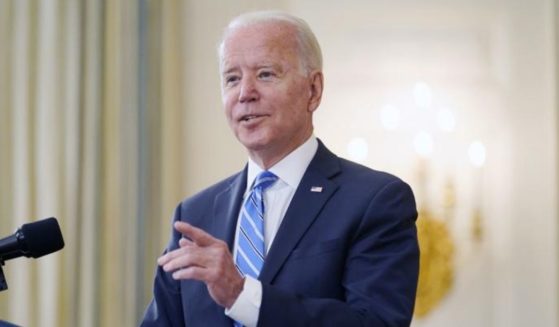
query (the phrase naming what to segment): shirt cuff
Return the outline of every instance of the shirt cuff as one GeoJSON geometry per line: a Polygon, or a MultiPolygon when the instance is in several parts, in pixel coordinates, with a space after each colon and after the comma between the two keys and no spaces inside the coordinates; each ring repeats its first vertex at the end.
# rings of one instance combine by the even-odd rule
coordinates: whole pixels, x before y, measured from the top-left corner
{"type": "Polygon", "coordinates": [[[230,308],[225,310],[225,314],[236,321],[247,327],[256,327],[258,320],[262,297],[262,287],[261,282],[249,276],[245,276],[245,279],[243,289],[234,303],[230,308]]]}

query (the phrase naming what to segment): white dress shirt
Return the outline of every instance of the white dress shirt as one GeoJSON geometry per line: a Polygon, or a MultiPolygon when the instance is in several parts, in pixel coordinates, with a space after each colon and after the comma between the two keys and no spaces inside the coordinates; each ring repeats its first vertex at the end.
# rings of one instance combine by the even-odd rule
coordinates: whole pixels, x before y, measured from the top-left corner
{"type": "MultiPolygon", "coordinates": [[[[318,140],[312,135],[308,140],[268,170],[276,175],[278,179],[275,183],[264,191],[264,233],[266,253],[269,251],[278,229],[296,190],[306,170],[318,148],[318,140]]],[[[262,299],[262,286],[260,281],[246,275],[243,289],[235,302],[230,309],[225,310],[226,315],[248,327],[256,326],[258,321],[260,307],[262,299]]],[[[248,162],[247,185],[244,196],[245,200],[256,178],[264,170],[249,158],[248,162]]],[[[240,219],[238,219],[237,224],[233,255],[236,259],[237,251],[237,240],[239,229],[240,219]]]]}

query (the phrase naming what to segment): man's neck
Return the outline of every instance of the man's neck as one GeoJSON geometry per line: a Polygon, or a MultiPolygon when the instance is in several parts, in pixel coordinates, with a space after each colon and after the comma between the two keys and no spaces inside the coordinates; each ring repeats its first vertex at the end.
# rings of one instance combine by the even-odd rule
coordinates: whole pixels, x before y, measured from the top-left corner
{"type": "Polygon", "coordinates": [[[272,167],[283,159],[306,142],[313,136],[312,131],[308,136],[304,138],[299,142],[296,143],[292,146],[282,150],[283,151],[277,151],[276,149],[270,148],[258,151],[249,151],[249,156],[251,160],[264,170],[268,170],[271,166],[272,167]]]}

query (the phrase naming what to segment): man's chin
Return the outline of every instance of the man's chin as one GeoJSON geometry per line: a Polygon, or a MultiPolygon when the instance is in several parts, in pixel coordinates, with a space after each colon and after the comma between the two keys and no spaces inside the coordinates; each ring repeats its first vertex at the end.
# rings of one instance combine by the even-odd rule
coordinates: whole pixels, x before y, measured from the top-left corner
{"type": "Polygon", "coordinates": [[[254,151],[261,150],[269,145],[271,140],[267,133],[262,129],[257,130],[253,130],[240,129],[235,132],[238,141],[249,151],[256,150],[254,151]]]}
{"type": "Polygon", "coordinates": [[[245,148],[250,152],[258,152],[263,150],[266,149],[269,144],[270,143],[264,140],[240,140],[240,141],[245,148]]]}

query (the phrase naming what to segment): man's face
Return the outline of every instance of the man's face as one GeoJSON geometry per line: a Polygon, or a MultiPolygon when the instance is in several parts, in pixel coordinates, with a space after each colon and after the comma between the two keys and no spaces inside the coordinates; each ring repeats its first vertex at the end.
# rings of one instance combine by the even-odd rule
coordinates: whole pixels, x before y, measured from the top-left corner
{"type": "Polygon", "coordinates": [[[260,23],[252,25],[239,27],[230,32],[224,41],[221,61],[222,97],[226,114],[229,124],[237,138],[247,149],[252,158],[256,159],[265,165],[272,165],[305,141],[312,134],[312,113],[318,106],[322,89],[322,75],[318,72],[307,74],[303,72],[296,41],[294,29],[284,23],[260,23]],[[317,92],[317,77],[321,86],[317,92]]]}

